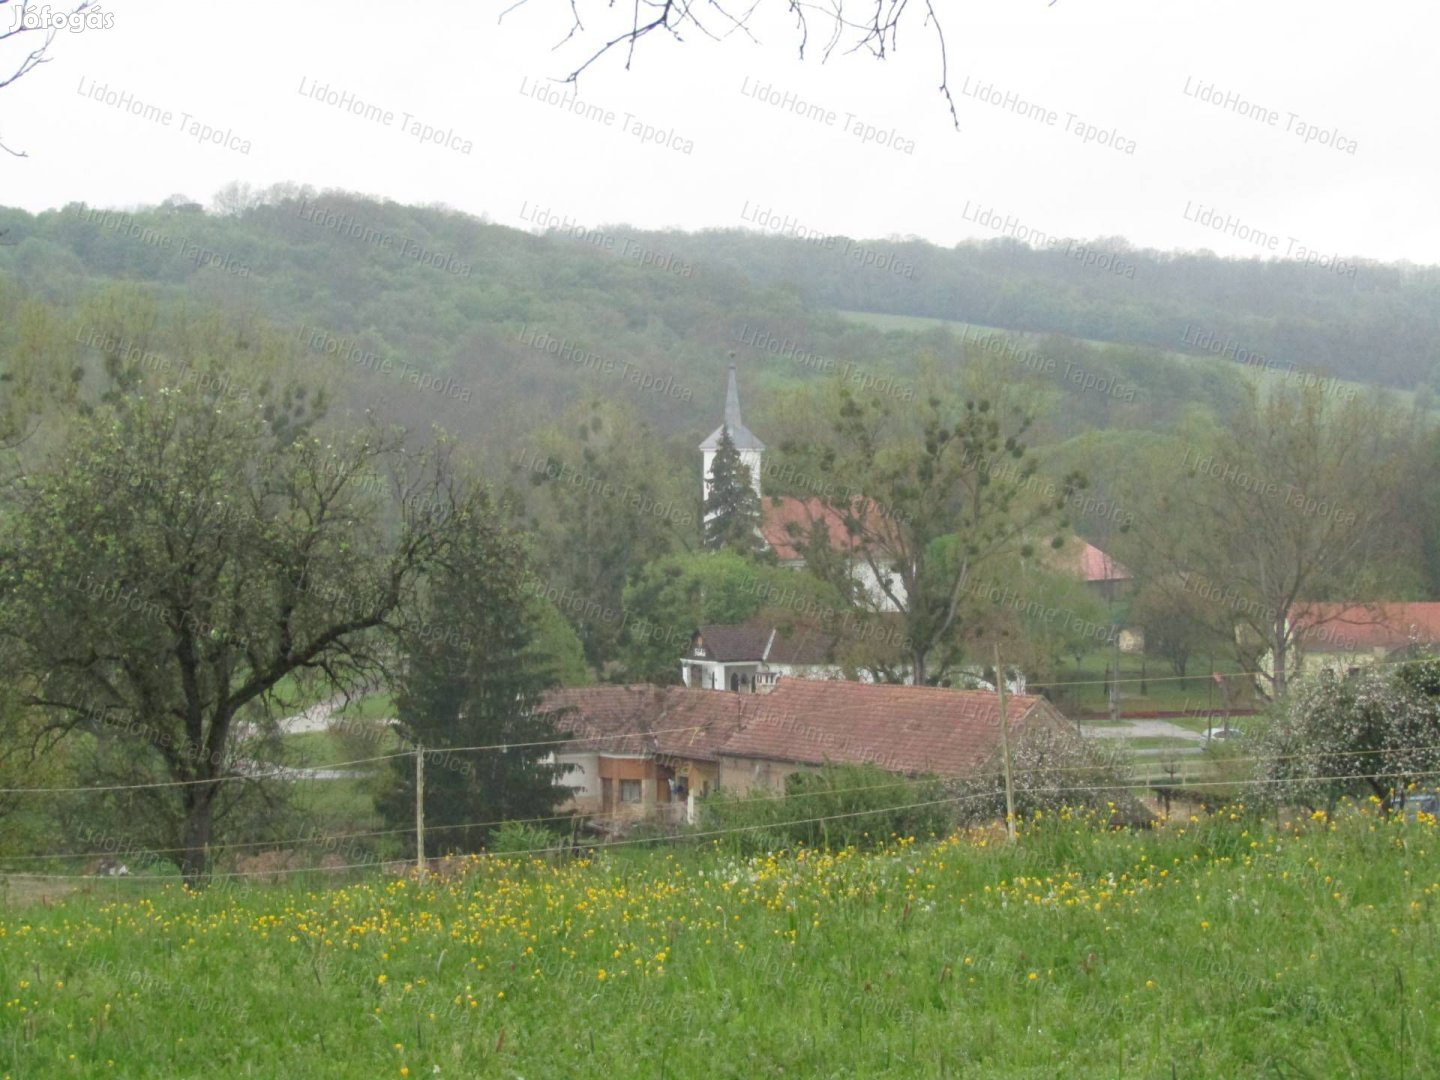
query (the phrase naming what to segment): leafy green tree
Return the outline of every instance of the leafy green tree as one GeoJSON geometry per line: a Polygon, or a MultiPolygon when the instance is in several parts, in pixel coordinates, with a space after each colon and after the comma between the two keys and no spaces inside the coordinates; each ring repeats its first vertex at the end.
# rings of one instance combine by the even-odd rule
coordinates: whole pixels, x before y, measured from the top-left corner
{"type": "Polygon", "coordinates": [[[586,662],[583,646],[573,628],[554,603],[532,592],[528,604],[527,617],[534,629],[534,651],[553,672],[558,684],[565,687],[573,687],[591,684],[595,681],[592,671],[586,662]]]}
{"type": "Polygon", "coordinates": [[[85,373],[79,365],[77,342],[66,311],[27,296],[17,285],[0,277],[0,452],[26,442],[37,430],[47,414],[72,412],[79,404],[78,386],[85,373]]]}
{"type": "Polygon", "coordinates": [[[712,461],[709,494],[703,506],[705,547],[710,550],[728,549],[747,556],[758,557],[767,549],[758,531],[761,519],[760,499],[753,486],[754,480],[726,428],[722,435],[712,461]]]}
{"type": "MultiPolygon", "coordinates": [[[[1108,644],[1114,624],[1105,604],[1071,572],[1033,560],[1014,560],[1022,564],[1019,568],[999,559],[990,574],[995,587],[980,591],[980,599],[989,599],[990,608],[978,607],[972,620],[975,629],[989,638],[1003,638],[1003,661],[1025,673],[1028,679],[1042,683],[1060,680],[1064,663],[1079,663],[1085,655],[1108,644]]],[[[1061,553],[1078,542],[1071,538],[1061,553]]]]}
{"type": "Polygon", "coordinates": [[[693,539],[697,522],[694,499],[684,495],[670,455],[631,407],[593,398],[568,411],[559,424],[543,429],[511,458],[514,477],[528,493],[529,524],[537,543],[536,573],[545,580],[546,593],[579,634],[586,661],[598,672],[618,657],[621,628],[618,617],[624,585],[640,567],[693,539]]]}
{"type": "MultiPolygon", "coordinates": [[[[459,520],[461,535],[444,556],[428,585],[422,620],[409,628],[403,638],[404,664],[396,695],[399,731],[405,744],[423,747],[426,755],[425,808],[427,829],[435,829],[434,850],[465,853],[482,849],[501,822],[546,817],[570,795],[562,781],[566,769],[553,761],[553,743],[561,734],[558,714],[542,708],[542,695],[558,681],[552,662],[536,647],[544,614],[527,585],[529,559],[521,539],[501,522],[498,512],[481,497],[459,520]],[[496,749],[451,752],[452,748],[478,746],[496,749]]],[[[415,817],[414,760],[408,756],[393,761],[397,782],[378,803],[387,819],[407,826],[415,817]]]]}
{"type": "Polygon", "coordinates": [[[1186,589],[1184,579],[1173,576],[1163,577],[1140,586],[1131,606],[1131,620],[1142,628],[1146,654],[1166,660],[1175,676],[1185,677],[1191,657],[1202,651],[1227,648],[1230,644],[1215,629],[1219,613],[1214,605],[1192,589],[1186,589]]]}
{"type": "Polygon", "coordinates": [[[679,680],[679,664],[694,631],[702,625],[738,623],[763,616],[773,621],[777,628],[802,625],[841,628],[835,615],[841,606],[833,588],[804,572],[749,560],[732,550],[669,555],[644,567],[624,592],[625,649],[624,666],[627,679],[671,683],[679,680]]]}
{"type": "MultiPolygon", "coordinates": [[[[804,469],[826,479],[830,488],[845,494],[825,500],[845,529],[845,536],[796,536],[807,560],[861,613],[898,612],[904,627],[910,677],[919,685],[941,677],[963,657],[964,628],[982,602],[975,587],[992,564],[1008,556],[1030,557],[1043,530],[1065,528],[1065,505],[1084,479],[1072,474],[1060,486],[1037,483],[1037,462],[1023,439],[1034,421],[1025,403],[989,377],[995,373],[981,365],[966,375],[973,390],[986,383],[994,392],[958,399],[938,391],[901,408],[877,396],[863,401],[843,386],[830,401],[830,433],[806,445],[788,444],[785,448],[804,469]],[[826,553],[837,544],[852,555],[839,561],[826,553]],[[857,566],[864,571],[868,586],[855,588],[857,566]]],[[[1064,539],[1057,531],[1048,542],[1058,547],[1064,539]]]]}
{"type": "Polygon", "coordinates": [[[143,377],[131,393],[104,401],[75,420],[63,441],[5,493],[6,533],[0,541],[0,647],[22,704],[43,711],[49,732],[113,736],[105,779],[115,784],[152,784],[163,776],[175,785],[141,789],[124,808],[149,847],[169,850],[189,883],[205,879],[218,824],[242,820],[245,800],[264,796],[263,770],[236,751],[243,727],[260,724],[282,687],[300,679],[324,695],[372,684],[383,675],[389,657],[383,632],[406,606],[430,562],[454,534],[450,483],[443,453],[407,456],[400,437],[371,427],[322,436],[291,382],[260,366],[255,333],[199,338],[175,333],[192,350],[177,358],[214,377],[175,383],[163,374],[143,377]]]}

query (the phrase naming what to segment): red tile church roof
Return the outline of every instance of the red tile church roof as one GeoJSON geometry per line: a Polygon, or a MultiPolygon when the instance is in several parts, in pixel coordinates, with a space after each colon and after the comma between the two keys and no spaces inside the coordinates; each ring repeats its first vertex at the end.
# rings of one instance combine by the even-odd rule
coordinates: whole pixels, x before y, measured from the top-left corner
{"type": "MultiPolygon", "coordinates": [[[[861,538],[850,534],[846,527],[842,513],[815,497],[802,499],[786,496],[764,496],[761,501],[761,534],[780,560],[786,561],[804,558],[796,546],[797,541],[803,542],[809,535],[815,522],[824,522],[833,548],[853,551],[863,546],[861,538]],[[791,536],[791,525],[798,529],[798,535],[791,536]]],[[[878,511],[871,510],[867,524],[874,530],[880,518],[878,511]]]]}

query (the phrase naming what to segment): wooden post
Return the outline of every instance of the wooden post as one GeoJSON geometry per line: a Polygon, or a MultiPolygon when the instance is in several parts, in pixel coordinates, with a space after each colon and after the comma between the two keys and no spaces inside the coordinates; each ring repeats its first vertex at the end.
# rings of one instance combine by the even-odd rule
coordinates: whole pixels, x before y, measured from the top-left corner
{"type": "Polygon", "coordinates": [[[1109,708],[1111,724],[1118,725],[1120,709],[1120,671],[1121,655],[1119,645],[1119,627],[1112,624],[1113,656],[1113,667],[1109,698],[1109,708]]]}
{"type": "Polygon", "coordinates": [[[1008,717],[1006,703],[1005,673],[1001,661],[998,644],[994,648],[994,661],[999,713],[1006,805],[1006,820],[1007,838],[1011,843],[1016,839],[1012,773],[1012,767],[1008,735],[1008,717]]]}
{"type": "Polygon", "coordinates": [[[416,844],[417,876],[423,879],[426,868],[424,832],[424,747],[418,744],[415,752],[416,786],[416,844]]]}

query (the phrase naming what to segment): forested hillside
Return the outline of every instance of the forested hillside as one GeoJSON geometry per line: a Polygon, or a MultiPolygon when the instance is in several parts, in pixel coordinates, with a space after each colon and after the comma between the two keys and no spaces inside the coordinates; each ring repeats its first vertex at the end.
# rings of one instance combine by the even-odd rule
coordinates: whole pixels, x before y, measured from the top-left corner
{"type": "MultiPolygon", "coordinates": [[[[261,194],[232,187],[206,208],[180,197],[134,213],[75,206],[37,215],[0,209],[0,351],[42,347],[56,371],[79,368],[101,351],[145,351],[147,329],[112,317],[136,290],[174,311],[218,308],[290,334],[339,405],[423,432],[435,424],[454,434],[492,476],[525,479],[560,418],[587,415],[614,441],[640,423],[648,428],[643,469],[676,506],[699,487],[698,441],[717,422],[726,365],[739,364],[746,419],[773,446],[766,492],[807,494],[786,462],[786,441],[806,437],[816,390],[827,382],[909,409],[927,377],[945,381],[979,364],[1035,391],[1033,442],[1052,478],[1077,468],[1089,475],[1091,495],[1077,508],[1075,526],[1104,541],[1117,528],[1115,478],[1148,455],[1148,436],[1195,422],[1225,421],[1244,401],[1246,383],[1267,379],[1300,389],[1318,372],[1422,390],[1417,415],[1429,409],[1428,379],[1440,346],[1440,287],[1433,272],[1390,266],[1309,266],[1111,249],[1089,261],[1060,245],[1037,251],[1007,239],[943,249],[926,244],[792,238],[733,231],[692,234],[582,228],[534,206],[524,216],[549,231],[536,235],[452,211],[282,185],[261,194]],[[26,299],[64,317],[21,319],[26,299]]],[[[1326,380],[1326,396],[1353,398],[1365,388],[1326,380]]],[[[588,457],[594,451],[571,441],[563,451],[588,457]]],[[[1409,412],[1409,397],[1395,396],[1389,407],[1409,412]]]]}
{"type": "Polygon", "coordinates": [[[1295,369],[1409,389],[1440,379],[1440,277],[1433,268],[1381,264],[1312,252],[1297,243],[1286,260],[1220,258],[1207,252],[1171,253],[1133,249],[1121,239],[1080,242],[1039,237],[1036,247],[1008,238],[962,244],[948,250],[920,241],[850,241],[843,238],[798,238],[729,231],[698,233],[649,234],[645,242],[671,248],[693,262],[731,268],[758,285],[792,285],[809,301],[826,307],[926,316],[1002,328],[1148,346],[1295,369]]]}
{"type": "Polygon", "coordinates": [[[949,367],[988,352],[1065,400],[1041,433],[1057,439],[1098,427],[1165,427],[1197,404],[1224,413],[1238,400],[1247,359],[1411,388],[1426,381],[1437,357],[1437,287],[1434,276],[1392,267],[1360,266],[1353,277],[1308,266],[1128,252],[1108,272],[1064,253],[1000,241],[946,250],[921,243],[827,243],[731,231],[691,234],[582,229],[565,222],[538,236],[440,208],[415,208],[351,195],[282,187],[263,194],[225,192],[208,211],[181,198],[132,214],[76,206],[38,215],[0,209],[0,286],[54,302],[71,302],[115,282],[144,283],[178,304],[217,304],[288,327],[343,383],[352,405],[383,403],[388,414],[412,426],[437,421],[493,452],[588,394],[623,399],[682,449],[713,425],[724,368],[732,359],[742,367],[747,413],[765,428],[788,387],[839,373],[856,387],[895,389],[930,361],[949,367]],[[1023,338],[966,329],[889,329],[838,316],[836,309],[927,316],[1028,332],[1023,338]]]}

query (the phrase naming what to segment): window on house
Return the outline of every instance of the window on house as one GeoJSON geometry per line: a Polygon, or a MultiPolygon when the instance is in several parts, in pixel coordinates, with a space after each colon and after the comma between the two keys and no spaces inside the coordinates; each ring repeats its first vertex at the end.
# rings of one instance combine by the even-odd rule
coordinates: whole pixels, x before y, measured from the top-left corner
{"type": "Polygon", "coordinates": [[[620,780],[620,797],[622,803],[639,804],[642,800],[642,780],[620,780]]]}

